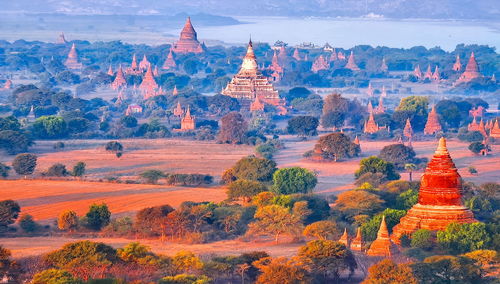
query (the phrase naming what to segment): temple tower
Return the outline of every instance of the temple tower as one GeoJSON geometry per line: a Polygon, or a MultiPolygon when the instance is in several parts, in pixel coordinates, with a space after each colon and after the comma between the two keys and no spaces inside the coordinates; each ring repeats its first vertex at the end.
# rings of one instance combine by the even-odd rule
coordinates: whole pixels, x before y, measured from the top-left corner
{"type": "Polygon", "coordinates": [[[292,57],[296,60],[299,61],[303,60],[302,59],[300,56],[299,50],[296,48],[295,49],[292,57]]]}
{"type": "Polygon", "coordinates": [[[173,52],[171,48],[168,55],[162,67],[162,69],[167,70],[172,70],[177,68],[177,65],[175,60],[173,56],[173,52]]]}
{"type": "Polygon", "coordinates": [[[372,242],[367,252],[367,255],[372,256],[377,256],[390,257],[395,255],[398,251],[397,246],[393,243],[389,237],[389,234],[385,219],[385,215],[384,215],[381,222],[380,227],[378,231],[376,240],[372,242]]]}
{"type": "Polygon", "coordinates": [[[320,71],[321,70],[327,70],[330,68],[329,64],[326,60],[323,55],[318,56],[316,59],[313,63],[311,70],[312,71],[316,73],[320,71]]]}
{"type": "Polygon", "coordinates": [[[155,80],[154,77],[151,66],[150,64],[147,69],[146,73],[141,84],[139,88],[142,92],[144,94],[144,98],[147,99],[149,98],[157,95],[158,85],[155,80]]]}
{"type": "Polygon", "coordinates": [[[404,136],[411,139],[413,135],[413,131],[410,120],[411,119],[407,118],[405,126],[403,132],[404,136]]]}
{"type": "Polygon", "coordinates": [[[475,59],[474,52],[472,52],[468,62],[465,69],[465,73],[464,71],[457,81],[458,83],[463,82],[468,82],[476,78],[478,78],[482,77],[481,73],[479,73],[479,68],[476,60],[475,59]]]}
{"type": "Polygon", "coordinates": [[[347,247],[348,249],[350,244],[348,234],[347,232],[347,229],[345,228],[343,235],[341,237],[338,242],[339,242],[345,245],[346,249],[347,247]]]}
{"type": "Polygon", "coordinates": [[[139,69],[143,70],[143,71],[148,69],[149,66],[151,66],[151,64],[148,60],[146,55],[144,55],[142,60],[140,61],[139,65],[139,69]]]}
{"type": "Polygon", "coordinates": [[[413,74],[418,80],[422,80],[423,75],[422,73],[419,65],[417,65],[414,70],[413,73],[413,74]]]}
{"type": "Polygon", "coordinates": [[[435,106],[433,106],[431,111],[428,115],[428,117],[424,130],[424,134],[427,135],[432,135],[443,130],[442,129],[440,122],[439,124],[438,116],[436,111],[435,106]]]}
{"type": "Polygon", "coordinates": [[[77,53],[75,44],[73,43],[70,51],[66,60],[64,64],[68,69],[77,70],[81,69],[83,68],[83,64],[80,62],[79,63],[78,55],[77,53]]]}
{"type": "Polygon", "coordinates": [[[380,129],[378,125],[375,121],[373,114],[373,112],[370,112],[369,119],[365,122],[364,129],[364,133],[374,134],[375,133],[379,131],[380,129]]]}
{"type": "Polygon", "coordinates": [[[111,86],[113,90],[117,90],[123,87],[126,87],[127,84],[121,65],[118,70],[115,78],[111,85],[111,86]]]}
{"type": "Polygon", "coordinates": [[[364,246],[364,243],[362,238],[361,229],[362,228],[358,227],[356,237],[351,241],[350,248],[353,251],[362,251],[364,246]]]}
{"type": "Polygon", "coordinates": [[[111,64],[108,69],[107,73],[109,76],[113,76],[114,74],[111,64]]]}
{"type": "Polygon", "coordinates": [[[185,116],[182,118],[181,123],[181,131],[194,130],[195,128],[195,117],[191,115],[190,111],[190,107],[188,106],[185,116]]]}
{"type": "Polygon", "coordinates": [[[462,64],[461,64],[459,55],[457,53],[456,58],[456,60],[452,68],[453,70],[459,72],[457,71],[461,71],[462,67],[462,64]]]}
{"type": "Polygon", "coordinates": [[[204,53],[204,48],[200,43],[197,38],[197,34],[191,22],[190,16],[188,17],[184,26],[181,32],[179,40],[174,44],[172,48],[175,53],[185,54],[186,53],[204,53]]]}
{"type": "Polygon", "coordinates": [[[360,69],[356,63],[355,60],[353,51],[351,51],[350,56],[349,56],[347,64],[346,63],[345,68],[349,69],[353,71],[359,71],[360,69]]]}

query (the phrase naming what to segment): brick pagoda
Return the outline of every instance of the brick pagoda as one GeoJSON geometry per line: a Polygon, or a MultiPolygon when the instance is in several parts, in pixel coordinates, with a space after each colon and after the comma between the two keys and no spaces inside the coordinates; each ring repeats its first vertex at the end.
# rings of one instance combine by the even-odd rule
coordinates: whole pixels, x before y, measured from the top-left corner
{"type": "Polygon", "coordinates": [[[75,44],[73,42],[71,49],[65,62],[64,65],[69,69],[77,70],[82,69],[83,66],[81,62],[79,62],[78,55],[77,53],[75,44]]]}
{"type": "Polygon", "coordinates": [[[351,51],[350,56],[349,56],[347,64],[346,63],[345,68],[349,69],[353,71],[359,71],[360,69],[356,63],[355,60],[353,51],[351,51]]]}
{"type": "Polygon", "coordinates": [[[377,256],[390,257],[395,255],[398,251],[397,246],[391,241],[385,219],[385,215],[384,215],[381,222],[380,227],[378,231],[376,240],[372,242],[372,243],[366,253],[367,255],[372,256],[377,256]]]}
{"type": "Polygon", "coordinates": [[[473,52],[472,52],[464,72],[459,78],[457,82],[458,83],[464,82],[468,82],[476,78],[482,77],[481,73],[479,73],[479,68],[473,52]]]}
{"type": "Polygon", "coordinates": [[[313,63],[312,68],[311,66],[311,71],[315,72],[319,72],[321,70],[327,70],[330,68],[329,64],[322,54],[320,56],[316,58],[316,59],[313,63]]]}
{"type": "Polygon", "coordinates": [[[428,117],[424,130],[424,134],[427,135],[432,135],[443,130],[442,129],[440,122],[439,124],[438,116],[434,105],[431,111],[428,115],[428,117]]]}
{"type": "Polygon", "coordinates": [[[197,34],[191,22],[190,16],[188,17],[184,26],[181,32],[179,40],[172,46],[173,52],[182,54],[191,53],[204,53],[204,48],[200,43],[197,38],[197,34]]]}

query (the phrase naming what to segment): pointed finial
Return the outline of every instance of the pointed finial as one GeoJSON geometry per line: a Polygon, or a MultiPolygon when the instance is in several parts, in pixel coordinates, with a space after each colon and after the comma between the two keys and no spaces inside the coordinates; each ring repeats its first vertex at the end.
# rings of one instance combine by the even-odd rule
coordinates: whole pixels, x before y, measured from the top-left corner
{"type": "Polygon", "coordinates": [[[446,139],[443,137],[442,136],[439,140],[438,146],[436,152],[435,150],[435,154],[438,154],[443,155],[448,154],[447,146],[446,143],[446,139]]]}

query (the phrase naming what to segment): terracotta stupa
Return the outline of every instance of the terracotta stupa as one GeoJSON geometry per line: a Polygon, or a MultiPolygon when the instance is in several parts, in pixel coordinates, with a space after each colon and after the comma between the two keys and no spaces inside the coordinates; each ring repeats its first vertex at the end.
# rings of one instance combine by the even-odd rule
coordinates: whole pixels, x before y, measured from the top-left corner
{"type": "Polygon", "coordinates": [[[126,73],[128,74],[135,75],[139,75],[143,73],[141,69],[140,69],[138,65],[137,60],[136,54],[133,54],[132,62],[130,67],[126,69],[126,73]]]}
{"type": "Polygon", "coordinates": [[[412,207],[394,228],[392,238],[396,243],[400,243],[400,237],[404,234],[410,234],[419,229],[436,230],[444,230],[449,223],[469,223],[476,222],[472,212],[462,204],[462,180],[455,165],[452,160],[448,151],[445,138],[440,138],[438,147],[432,159],[428,164],[422,178],[418,198],[418,203],[412,207]]]}
{"type": "Polygon", "coordinates": [[[453,70],[459,72],[457,71],[461,71],[462,67],[462,64],[461,64],[459,55],[456,55],[456,60],[452,68],[453,70]]]}
{"type": "Polygon", "coordinates": [[[349,69],[353,71],[359,71],[360,69],[356,63],[355,60],[353,51],[351,51],[350,56],[349,56],[347,64],[346,63],[345,68],[349,69]]]}
{"type": "Polygon", "coordinates": [[[419,65],[417,65],[414,70],[413,73],[414,76],[419,80],[421,80],[423,76],[419,65]]]}
{"type": "Polygon", "coordinates": [[[139,68],[142,70],[147,70],[148,68],[151,64],[148,60],[146,55],[144,55],[142,60],[141,60],[139,64],[139,68]]]}
{"type": "Polygon", "coordinates": [[[127,83],[123,73],[123,72],[121,65],[118,69],[116,76],[114,80],[111,85],[111,86],[113,90],[117,90],[123,87],[126,87],[127,83]]]}
{"type": "Polygon", "coordinates": [[[154,96],[158,95],[157,90],[158,92],[158,85],[155,80],[154,77],[151,66],[150,64],[149,66],[144,77],[142,82],[139,88],[142,92],[144,94],[144,98],[147,99],[154,96]]]}
{"type": "Polygon", "coordinates": [[[347,249],[348,247],[349,249],[349,239],[346,227],[343,234],[341,237],[338,242],[339,242],[345,245],[347,249]]]}
{"type": "Polygon", "coordinates": [[[362,251],[364,246],[364,243],[362,238],[361,229],[362,228],[358,227],[356,237],[351,241],[350,248],[353,251],[362,251]]]}
{"type": "Polygon", "coordinates": [[[107,75],[112,76],[114,75],[114,73],[111,65],[110,65],[107,72],[107,75]]]}
{"type": "Polygon", "coordinates": [[[75,44],[73,42],[71,49],[65,62],[64,65],[69,69],[77,70],[82,69],[83,66],[81,62],[79,62],[78,55],[77,53],[75,44]]]}
{"type": "Polygon", "coordinates": [[[303,60],[302,59],[300,56],[299,50],[296,48],[295,49],[292,57],[296,60],[299,61],[303,60]]]}
{"type": "Polygon", "coordinates": [[[173,52],[171,48],[169,52],[169,53],[162,67],[162,69],[168,70],[172,70],[177,68],[177,65],[175,60],[173,56],[173,52]]]}
{"type": "Polygon", "coordinates": [[[428,115],[428,117],[424,130],[424,134],[428,135],[432,135],[443,130],[442,129],[440,122],[439,124],[438,116],[434,105],[431,111],[428,115]]]}
{"type": "Polygon", "coordinates": [[[193,130],[195,129],[195,117],[191,115],[190,109],[189,105],[188,107],[185,116],[182,118],[181,123],[181,129],[182,131],[193,130]]]}
{"type": "Polygon", "coordinates": [[[185,113],[184,112],[181,105],[179,101],[178,101],[177,105],[175,109],[173,111],[174,116],[183,117],[181,116],[185,113]]]}
{"type": "Polygon", "coordinates": [[[181,30],[180,38],[173,46],[172,48],[175,53],[185,54],[186,53],[200,53],[204,52],[203,46],[200,43],[197,38],[197,34],[191,22],[190,16],[188,17],[182,31],[181,30]]]}
{"type": "Polygon", "coordinates": [[[272,59],[272,63],[270,67],[269,68],[272,72],[271,77],[272,77],[274,81],[278,81],[282,78],[284,71],[280,64],[279,63],[278,57],[275,51],[272,59]]]}
{"type": "Polygon", "coordinates": [[[424,81],[425,79],[432,80],[432,76],[433,74],[431,69],[431,65],[429,64],[427,68],[426,73],[424,75],[424,81]]]}
{"type": "Polygon", "coordinates": [[[260,101],[259,97],[256,97],[254,101],[251,103],[250,107],[250,111],[264,111],[265,105],[260,101]]]}
{"type": "Polygon", "coordinates": [[[498,119],[496,119],[493,124],[490,130],[490,137],[496,138],[500,138],[500,122],[499,124],[498,119]]]}
{"type": "Polygon", "coordinates": [[[370,112],[369,119],[365,122],[364,129],[364,133],[374,134],[375,133],[379,131],[380,129],[378,125],[375,121],[373,114],[373,112],[370,112]]]}
{"type": "Polygon", "coordinates": [[[486,129],[485,125],[482,119],[481,119],[479,123],[477,123],[476,118],[474,115],[473,121],[468,125],[468,131],[477,131],[481,133],[482,135],[486,137],[487,136],[486,129]]]}
{"type": "Polygon", "coordinates": [[[330,68],[329,64],[322,54],[320,56],[316,58],[316,59],[313,63],[312,68],[311,66],[311,71],[316,72],[320,71],[321,70],[327,70],[330,68]]]}
{"type": "Polygon", "coordinates": [[[472,80],[476,78],[482,77],[481,73],[479,73],[479,68],[477,63],[475,59],[474,53],[472,52],[469,60],[465,69],[465,71],[460,77],[457,82],[467,82],[472,80]]]}
{"type": "Polygon", "coordinates": [[[373,97],[374,93],[374,91],[370,82],[367,89],[367,94],[369,97],[373,97]]]}
{"type": "Polygon", "coordinates": [[[385,108],[383,102],[383,98],[381,95],[379,98],[379,102],[377,107],[374,109],[373,113],[376,114],[381,114],[385,112],[385,108]]]}
{"type": "Polygon", "coordinates": [[[434,71],[432,75],[432,80],[435,81],[440,81],[441,78],[438,66],[436,66],[434,71]]]}
{"type": "Polygon", "coordinates": [[[411,119],[407,118],[406,123],[404,128],[403,133],[405,137],[410,138],[413,136],[413,131],[410,120],[411,119]]]}
{"type": "Polygon", "coordinates": [[[389,237],[389,234],[385,219],[385,214],[382,218],[380,227],[378,231],[376,240],[372,242],[367,252],[367,255],[372,256],[377,256],[390,257],[395,255],[398,251],[397,246],[393,243],[389,237]]]}

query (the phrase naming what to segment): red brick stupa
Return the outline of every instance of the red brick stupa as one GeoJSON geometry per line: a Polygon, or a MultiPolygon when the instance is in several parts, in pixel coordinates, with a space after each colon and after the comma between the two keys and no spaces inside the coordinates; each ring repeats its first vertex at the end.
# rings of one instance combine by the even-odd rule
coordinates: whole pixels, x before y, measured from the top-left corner
{"type": "Polygon", "coordinates": [[[179,53],[183,54],[188,53],[203,53],[204,51],[203,47],[200,43],[197,38],[197,34],[191,22],[190,17],[188,17],[186,21],[185,25],[180,35],[180,39],[174,44],[172,48],[175,53],[179,53]]]}
{"type": "Polygon", "coordinates": [[[154,78],[153,72],[150,64],[139,88],[144,95],[144,98],[147,99],[154,96],[159,95],[158,90],[159,92],[158,85],[154,78]]]}
{"type": "Polygon", "coordinates": [[[436,110],[434,105],[431,111],[428,115],[428,117],[424,130],[424,134],[427,135],[432,135],[442,130],[442,128],[439,122],[437,113],[436,110]]]}
{"type": "Polygon", "coordinates": [[[414,76],[419,80],[421,80],[423,76],[422,71],[421,73],[420,65],[417,65],[414,70],[413,73],[414,76]]]}
{"type": "Polygon", "coordinates": [[[456,60],[452,68],[453,70],[459,72],[457,71],[461,71],[462,67],[462,64],[461,64],[459,55],[457,55],[456,58],[456,60]]]}
{"type": "Polygon", "coordinates": [[[13,84],[11,80],[9,78],[5,83],[5,85],[3,87],[4,90],[8,90],[13,88],[13,84]]]}
{"type": "Polygon", "coordinates": [[[500,125],[498,121],[498,119],[496,119],[494,123],[492,125],[490,131],[490,137],[496,138],[500,138],[500,125]]]}
{"type": "Polygon", "coordinates": [[[362,238],[361,229],[362,228],[358,227],[356,237],[351,241],[350,248],[353,251],[362,251],[364,246],[364,243],[362,238]]]}
{"type": "Polygon", "coordinates": [[[122,67],[120,66],[118,70],[115,78],[111,85],[111,86],[113,90],[117,90],[123,87],[126,87],[127,83],[123,73],[122,67]]]}
{"type": "Polygon", "coordinates": [[[479,68],[477,63],[475,59],[474,53],[472,52],[469,60],[464,73],[463,72],[457,82],[459,83],[462,82],[468,82],[476,78],[482,77],[481,73],[479,73],[479,68]]]}
{"type": "Polygon", "coordinates": [[[432,80],[432,76],[433,74],[431,69],[431,65],[429,64],[425,74],[424,75],[424,81],[425,79],[432,80]]]}
{"type": "Polygon", "coordinates": [[[111,65],[110,65],[107,72],[107,75],[112,76],[114,75],[114,73],[111,65]]]}
{"type": "Polygon", "coordinates": [[[380,128],[376,122],[375,121],[373,114],[373,112],[370,112],[369,119],[365,122],[364,129],[364,133],[374,134],[380,130],[380,128]]]}
{"type": "Polygon", "coordinates": [[[241,100],[248,107],[252,101],[253,101],[258,97],[261,102],[265,104],[270,104],[276,106],[284,105],[284,101],[279,98],[278,92],[264,75],[258,70],[258,66],[254,52],[251,40],[248,45],[247,52],[244,58],[240,69],[238,72],[221,92],[222,94],[241,100]]]}
{"type": "Polygon", "coordinates": [[[142,74],[143,72],[144,71],[140,70],[139,66],[138,66],[136,54],[133,54],[132,62],[130,67],[128,68],[127,68],[126,72],[127,74],[138,75],[142,74]]]}
{"type": "Polygon", "coordinates": [[[295,60],[300,61],[302,60],[302,57],[301,59],[299,51],[296,47],[295,49],[292,56],[295,60]]]}
{"type": "Polygon", "coordinates": [[[406,123],[404,128],[403,133],[405,137],[410,138],[413,136],[413,131],[410,120],[411,119],[407,118],[406,123]]]}
{"type": "Polygon", "coordinates": [[[347,234],[347,229],[345,228],[343,235],[341,237],[338,242],[339,242],[345,245],[347,249],[348,247],[349,249],[349,243],[350,245],[349,239],[348,232],[347,234]]]}
{"type": "Polygon", "coordinates": [[[250,111],[264,111],[265,107],[265,105],[260,101],[259,97],[256,97],[254,101],[251,103],[250,107],[250,111]]]}
{"type": "Polygon", "coordinates": [[[150,65],[151,67],[151,63],[148,60],[146,55],[144,55],[142,60],[141,60],[139,64],[139,68],[144,71],[145,70],[147,70],[150,65]]]}
{"type": "Polygon", "coordinates": [[[70,69],[77,70],[82,69],[83,66],[81,62],[79,62],[78,55],[76,49],[74,42],[69,53],[67,59],[64,64],[68,69],[70,69]]]}
{"type": "Polygon", "coordinates": [[[191,115],[190,111],[190,107],[188,106],[185,116],[182,118],[181,123],[181,131],[195,130],[195,117],[191,115]]]}
{"type": "Polygon", "coordinates": [[[345,68],[349,69],[353,71],[359,71],[360,69],[356,63],[355,60],[353,51],[351,51],[350,56],[349,56],[347,64],[346,63],[345,68]]]}
{"type": "Polygon", "coordinates": [[[275,51],[272,59],[272,63],[269,68],[272,72],[271,77],[272,77],[274,81],[280,81],[283,75],[284,71],[284,70],[279,63],[278,57],[276,53],[275,51]]]}
{"type": "Polygon", "coordinates": [[[444,230],[449,223],[471,223],[476,222],[472,212],[462,204],[462,180],[453,162],[446,146],[446,138],[440,138],[438,147],[432,159],[428,164],[422,177],[417,204],[413,206],[394,228],[393,233],[391,237],[394,242],[399,243],[400,239],[403,234],[411,234],[419,229],[436,230],[444,230]]]}
{"type": "Polygon", "coordinates": [[[367,252],[367,255],[372,256],[377,256],[390,257],[395,255],[398,251],[397,246],[393,243],[389,237],[389,234],[385,219],[385,214],[382,219],[376,240],[372,242],[367,252]]]}
{"type": "Polygon", "coordinates": [[[316,59],[313,63],[311,70],[314,72],[317,72],[321,70],[328,70],[330,66],[326,59],[325,59],[323,55],[318,56],[316,59]]]}
{"type": "Polygon", "coordinates": [[[167,70],[172,70],[177,68],[177,65],[175,60],[173,56],[173,52],[171,48],[169,52],[169,53],[163,65],[162,69],[167,70]]]}

